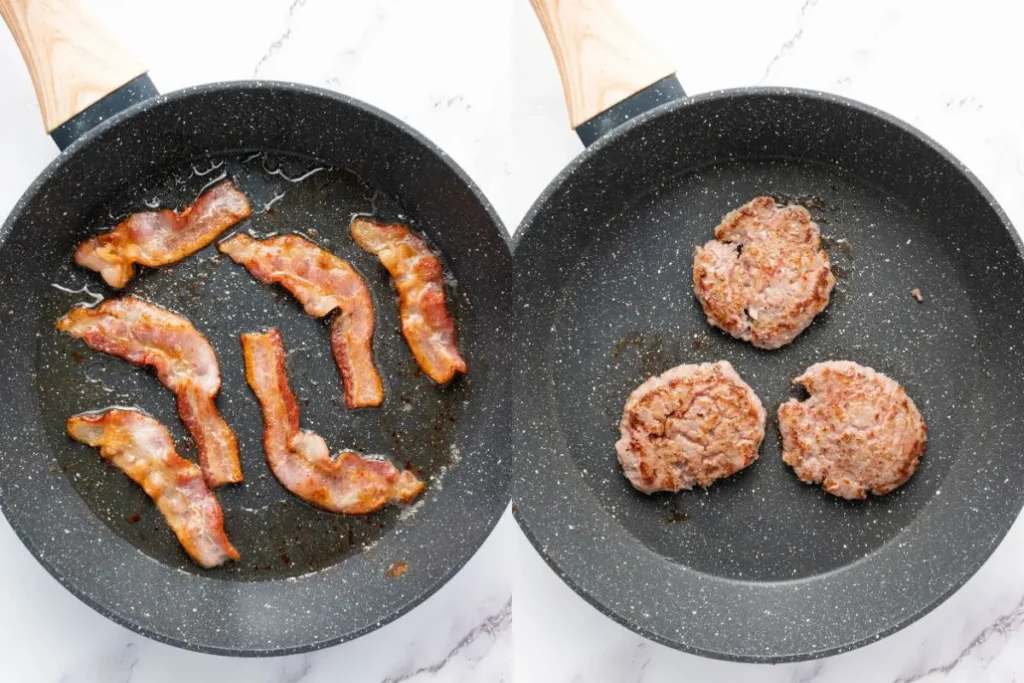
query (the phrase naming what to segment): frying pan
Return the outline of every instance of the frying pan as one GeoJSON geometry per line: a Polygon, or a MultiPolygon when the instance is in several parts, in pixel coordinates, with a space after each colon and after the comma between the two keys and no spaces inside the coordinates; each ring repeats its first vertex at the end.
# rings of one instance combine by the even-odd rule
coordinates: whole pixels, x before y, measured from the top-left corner
{"type": "Polygon", "coordinates": [[[502,423],[510,325],[511,256],[503,226],[476,186],[452,161],[420,135],[388,115],[343,95],[294,84],[260,82],[216,83],[160,96],[137,62],[86,20],[69,0],[2,0],[0,7],[31,69],[47,127],[63,151],[17,203],[0,234],[0,285],[5,293],[0,349],[5,405],[0,453],[0,505],[15,531],[40,562],[69,590],[107,617],[150,637],[189,649],[231,655],[269,655],[304,651],[351,639],[398,617],[439,588],[478,548],[507,504],[510,473],[508,426],[502,423]],[[368,281],[376,306],[375,356],[385,382],[386,400],[380,409],[344,410],[341,383],[330,353],[326,322],[312,318],[283,290],[260,285],[246,271],[208,248],[172,267],[140,273],[124,290],[186,315],[211,342],[219,356],[224,383],[217,404],[239,438],[245,483],[218,489],[229,535],[243,559],[207,572],[191,564],[143,491],[96,454],[62,434],[70,414],[120,404],[139,406],[172,429],[184,458],[196,456],[175,414],[174,399],[149,372],[91,351],[54,331],[56,316],[95,294],[113,296],[96,275],[70,265],[75,244],[147,205],[181,208],[221,174],[231,175],[250,198],[255,213],[241,228],[258,235],[299,231],[352,263],[368,281]],[[299,399],[303,425],[322,434],[334,452],[346,447],[385,455],[419,470],[428,487],[418,504],[362,516],[335,515],[315,509],[283,490],[263,463],[259,406],[245,383],[239,333],[279,326],[287,349],[291,384],[299,399]],[[420,373],[399,332],[396,297],[384,270],[348,238],[349,219],[357,211],[404,217],[444,255],[449,297],[470,374],[440,389],[420,373]],[[388,568],[402,561],[408,569],[399,579],[388,568]]]}
{"type": "Polygon", "coordinates": [[[980,568],[1022,508],[1024,426],[1017,401],[1024,387],[1019,322],[1024,306],[1021,242],[1003,211],[973,175],[935,142],[883,112],[830,94],[778,88],[740,89],[686,97],[666,62],[642,43],[615,11],[601,0],[532,0],[559,64],[573,124],[587,148],[545,189],[516,233],[516,296],[521,363],[516,388],[514,499],[517,519],[539,553],[568,584],[605,614],[648,638],[693,653],[730,660],[778,662],[825,656],[858,647],[907,625],[939,604],[980,568]],[[692,249],[712,238],[712,230],[727,211],[764,194],[806,205],[822,230],[839,282],[828,309],[793,343],[777,351],[759,350],[709,327],[691,290],[692,249]],[[798,481],[781,459],[775,409],[793,395],[789,381],[813,362],[846,358],[877,369],[901,382],[927,419],[930,439],[919,472],[891,495],[862,502],[844,501],[798,481]],[[761,398],[770,416],[759,462],[706,490],[647,496],[634,490],[622,475],[613,450],[625,398],[642,380],[678,364],[728,359],[761,398]]]}

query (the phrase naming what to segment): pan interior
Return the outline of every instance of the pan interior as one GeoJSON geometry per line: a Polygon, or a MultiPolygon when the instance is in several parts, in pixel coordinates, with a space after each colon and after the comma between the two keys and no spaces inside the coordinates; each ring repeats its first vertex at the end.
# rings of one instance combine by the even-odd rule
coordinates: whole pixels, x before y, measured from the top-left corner
{"type": "Polygon", "coordinates": [[[752,581],[788,580],[823,573],[857,561],[895,538],[939,492],[972,420],[971,400],[977,367],[975,310],[965,292],[964,273],[935,235],[934,217],[910,207],[897,196],[830,165],[788,160],[727,161],[663,177],[645,193],[625,203],[593,235],[562,287],[547,345],[559,425],[571,456],[596,500],[622,527],[654,551],[686,567],[717,576],[752,581]],[[692,290],[692,248],[713,238],[713,229],[725,213],[759,195],[774,195],[780,203],[803,203],[818,222],[838,280],[830,305],[794,343],[776,351],[761,351],[708,325],[692,290]],[[798,395],[789,382],[813,362],[848,359],[875,368],[901,383],[919,407],[929,427],[929,444],[918,473],[896,493],[862,502],[844,501],[798,481],[782,460],[776,415],[779,404],[798,395]],[[708,362],[728,359],[761,399],[769,415],[759,460],[742,472],[705,490],[647,496],[633,489],[622,474],[615,455],[618,425],[627,394],[645,379],[682,363],[708,362]],[[923,293],[923,304],[910,295],[914,288],[923,293]]]}
{"type": "MultiPolygon", "coordinates": [[[[121,190],[68,233],[65,258],[40,302],[42,326],[38,336],[36,385],[43,425],[57,467],[89,507],[110,529],[155,560],[184,571],[239,580],[264,580],[297,576],[329,567],[371,546],[418,509],[390,506],[366,516],[346,516],[320,511],[287,492],[272,475],[263,460],[261,413],[245,381],[239,334],[278,326],[287,350],[290,382],[300,404],[302,426],[323,435],[333,453],[346,448],[390,457],[400,466],[414,467],[433,488],[458,457],[454,435],[472,380],[460,377],[441,390],[420,373],[399,331],[397,300],[386,270],[351,240],[347,229],[353,213],[373,213],[395,219],[402,207],[354,175],[305,156],[249,151],[195,159],[121,190]],[[103,296],[135,295],[184,315],[208,338],[218,353],[223,381],[217,405],[239,438],[245,483],[218,489],[227,533],[243,557],[216,570],[201,570],[184,555],[156,508],[137,485],[100,458],[96,450],[71,441],[63,430],[68,415],[118,405],[138,406],[170,428],[182,456],[195,461],[195,448],[176,416],[173,395],[161,386],[150,370],[136,368],[119,359],[90,351],[83,342],[58,334],[51,325],[74,304],[94,300],[82,287],[103,296]],[[97,274],[75,267],[70,258],[75,243],[109,228],[127,214],[156,206],[180,209],[193,201],[203,188],[222,177],[232,177],[251,200],[253,215],[235,228],[259,237],[298,231],[350,263],[365,277],[376,306],[375,358],[385,383],[386,401],[379,409],[345,410],[341,380],[329,349],[328,319],[313,319],[284,289],[262,285],[211,246],[177,264],[156,270],[142,269],[121,293],[106,287],[97,274]]],[[[458,325],[469,309],[464,293],[447,272],[449,305],[458,325]]],[[[460,338],[464,349],[471,340],[460,338]]]]}

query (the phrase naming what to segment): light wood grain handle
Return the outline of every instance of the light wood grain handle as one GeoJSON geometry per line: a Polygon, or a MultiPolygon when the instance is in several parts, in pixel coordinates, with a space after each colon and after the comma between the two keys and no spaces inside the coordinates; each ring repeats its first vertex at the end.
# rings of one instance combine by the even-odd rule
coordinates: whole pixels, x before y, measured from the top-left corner
{"type": "Polygon", "coordinates": [[[608,0],[529,0],[544,29],[558,66],[572,126],[576,127],[650,85],[674,73],[675,69],[667,59],[651,48],[630,23],[608,0]]]}
{"type": "Polygon", "coordinates": [[[110,36],[92,22],[75,0],[0,0],[0,13],[12,33],[30,72],[47,132],[53,130],[104,97],[146,71],[145,65],[110,36]]]}

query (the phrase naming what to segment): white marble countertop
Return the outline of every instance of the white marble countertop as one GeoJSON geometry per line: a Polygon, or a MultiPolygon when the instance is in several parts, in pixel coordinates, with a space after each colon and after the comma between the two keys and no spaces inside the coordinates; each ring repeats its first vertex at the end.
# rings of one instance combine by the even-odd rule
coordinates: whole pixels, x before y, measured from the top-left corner
{"type": "MultiPolygon", "coordinates": [[[[944,605],[905,630],[859,651],[814,662],[772,666],[735,664],[697,658],[646,641],[602,616],[557,579],[506,515],[482,549],[450,583],[410,614],[359,640],[303,656],[243,661],[182,651],[143,638],[106,620],[72,597],[35,562],[4,521],[0,521],[0,640],[4,656],[0,683],[162,683],[181,680],[255,683],[398,682],[660,683],[670,681],[861,682],[1024,681],[1024,528],[1019,522],[983,569],[944,605]]],[[[544,186],[582,148],[569,128],[555,68],[526,0],[306,0],[135,2],[127,0],[81,0],[151,66],[152,78],[163,91],[208,81],[260,77],[331,87],[379,106],[418,128],[451,155],[480,185],[512,229],[544,186]]],[[[1024,50],[1019,34],[1024,8],[1004,0],[978,0],[968,5],[919,0],[727,0],[683,3],[672,0],[620,0],[620,5],[676,63],[688,93],[761,83],[827,90],[868,102],[910,121],[956,154],[985,182],[1015,222],[1024,226],[1024,89],[1016,85],[1024,50]]],[[[57,150],[43,133],[31,85],[10,36],[0,32],[0,218],[57,150]]]]}

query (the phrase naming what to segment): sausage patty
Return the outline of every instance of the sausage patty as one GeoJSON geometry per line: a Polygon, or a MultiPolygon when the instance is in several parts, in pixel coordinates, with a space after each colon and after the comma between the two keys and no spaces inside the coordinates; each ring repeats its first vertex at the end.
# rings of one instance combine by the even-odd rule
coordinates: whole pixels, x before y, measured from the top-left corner
{"type": "Polygon", "coordinates": [[[731,475],[755,462],[764,434],[766,413],[758,397],[726,361],[696,365],[680,365],[646,381],[631,393],[626,403],[620,427],[621,437],[615,447],[625,475],[637,490],[647,493],[706,487],[718,479],[731,475]]]}
{"type": "Polygon", "coordinates": [[[906,482],[915,471],[926,445],[927,429],[920,412],[898,383],[873,369],[845,361],[830,361],[813,365],[793,381],[805,387],[811,396],[803,401],[792,399],[779,407],[778,414],[783,444],[783,460],[792,467],[799,478],[806,483],[822,483],[826,492],[848,499],[864,499],[869,491],[876,495],[884,495],[906,482]]]}
{"type": "Polygon", "coordinates": [[[819,230],[804,207],[793,205],[779,208],[771,197],[759,197],[726,215],[715,229],[715,240],[695,249],[693,273],[694,291],[703,308],[709,323],[760,348],[774,349],[791,343],[827,305],[835,282],[827,253],[821,247],[819,230]]]}

